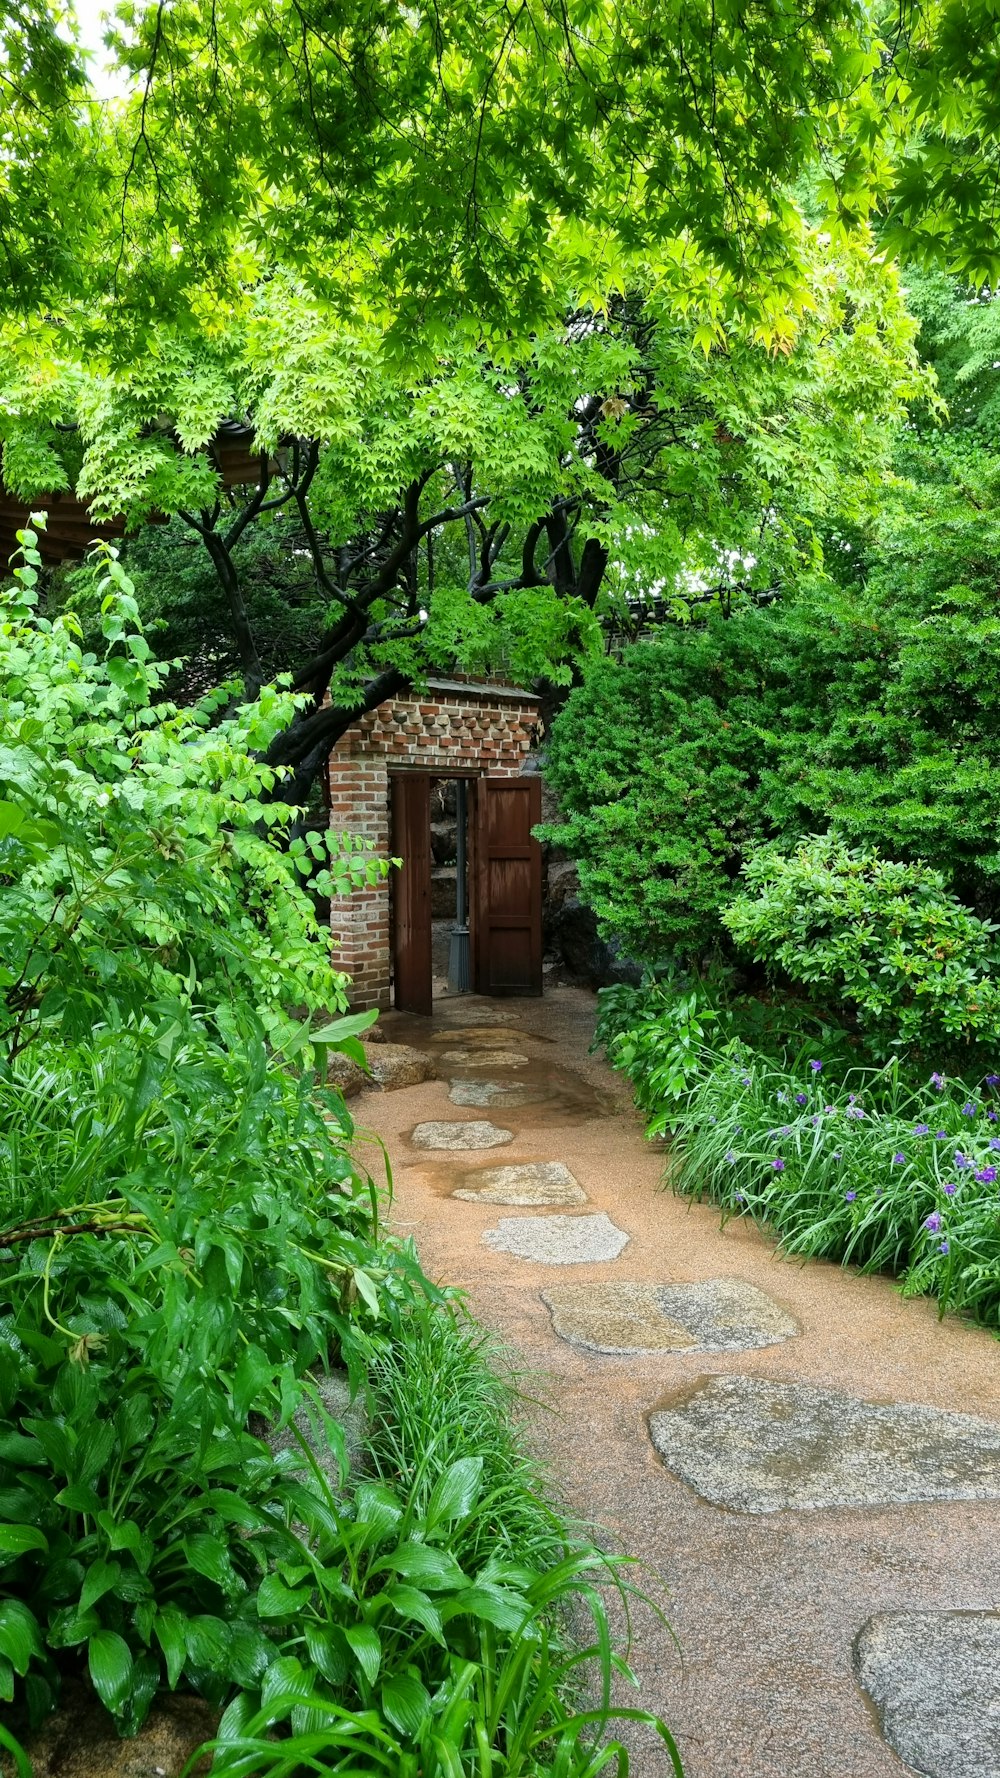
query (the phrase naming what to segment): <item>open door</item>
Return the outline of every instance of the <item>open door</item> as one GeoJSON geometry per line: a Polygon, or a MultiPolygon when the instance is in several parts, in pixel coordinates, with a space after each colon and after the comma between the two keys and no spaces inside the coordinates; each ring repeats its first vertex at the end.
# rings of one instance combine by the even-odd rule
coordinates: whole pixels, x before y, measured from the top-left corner
{"type": "Polygon", "coordinates": [[[475,991],[487,995],[541,995],[542,986],[541,850],[530,829],[541,820],[541,779],[536,775],[519,779],[481,778],[475,784],[472,861],[472,913],[473,975],[475,991]]]}
{"type": "Polygon", "coordinates": [[[394,1003],[397,1009],[427,1016],[432,1015],[431,847],[430,842],[430,775],[425,773],[399,773],[391,777],[392,853],[402,859],[402,869],[393,873],[394,921],[394,1003]]]}

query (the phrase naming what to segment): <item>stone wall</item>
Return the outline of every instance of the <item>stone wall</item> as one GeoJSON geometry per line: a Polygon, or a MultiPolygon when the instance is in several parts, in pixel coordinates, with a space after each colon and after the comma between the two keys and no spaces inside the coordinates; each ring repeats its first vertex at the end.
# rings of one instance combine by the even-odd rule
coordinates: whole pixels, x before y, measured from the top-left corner
{"type": "MultiPolygon", "coordinates": [[[[329,757],[329,823],[335,833],[365,838],[378,858],[390,857],[390,777],[397,772],[421,771],[467,777],[520,775],[539,721],[537,701],[521,689],[457,679],[431,682],[426,696],[391,700],[360,718],[338,743],[329,757]]],[[[358,1008],[390,1006],[391,886],[389,880],[330,903],[335,962],[352,977],[351,1003],[358,1008]]]]}

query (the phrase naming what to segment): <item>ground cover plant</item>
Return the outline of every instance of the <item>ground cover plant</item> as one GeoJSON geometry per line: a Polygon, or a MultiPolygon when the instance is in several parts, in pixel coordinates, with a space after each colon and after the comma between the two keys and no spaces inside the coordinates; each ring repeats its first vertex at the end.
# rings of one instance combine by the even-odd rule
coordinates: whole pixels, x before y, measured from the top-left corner
{"type": "Polygon", "coordinates": [[[988,1071],[978,1083],[896,1058],[880,1067],[859,1062],[856,1036],[805,1007],[777,1007],[763,1045],[732,1032],[747,1020],[745,1004],[665,983],[603,991],[596,1040],[631,1081],[651,1137],[670,1140],[668,1175],[674,1190],[721,1204],[724,1215],[749,1215],[778,1237],[788,1251],[897,1274],[906,1294],[933,1294],[941,1305],[1000,1327],[1000,1075],[988,1071]]]}

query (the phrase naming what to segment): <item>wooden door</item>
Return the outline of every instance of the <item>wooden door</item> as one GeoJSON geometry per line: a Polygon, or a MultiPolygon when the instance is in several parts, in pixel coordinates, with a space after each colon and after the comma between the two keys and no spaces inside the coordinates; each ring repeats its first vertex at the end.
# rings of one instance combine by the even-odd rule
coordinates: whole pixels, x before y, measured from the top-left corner
{"type": "Polygon", "coordinates": [[[431,855],[430,843],[430,775],[425,773],[393,774],[392,779],[392,855],[402,858],[402,867],[393,873],[394,1003],[397,1009],[428,1016],[432,1013],[431,855]]]}
{"type": "Polygon", "coordinates": [[[472,940],[475,991],[490,995],[541,995],[542,986],[541,850],[530,829],[541,820],[541,779],[537,775],[518,779],[482,778],[475,785],[474,844],[472,855],[472,940]]]}

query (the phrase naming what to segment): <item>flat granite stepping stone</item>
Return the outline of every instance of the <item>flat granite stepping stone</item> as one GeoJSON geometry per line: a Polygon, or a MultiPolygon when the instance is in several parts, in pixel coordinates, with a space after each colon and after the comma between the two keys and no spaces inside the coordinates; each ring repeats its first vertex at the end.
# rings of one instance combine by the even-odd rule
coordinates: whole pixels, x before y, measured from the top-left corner
{"type": "Polygon", "coordinates": [[[554,1332],[567,1341],[592,1351],[618,1355],[650,1353],[661,1350],[751,1350],[795,1336],[799,1327],[771,1298],[739,1279],[721,1279],[677,1285],[619,1282],[576,1283],[553,1287],[541,1294],[551,1312],[554,1332]]]}
{"type": "Polygon", "coordinates": [[[587,1203],[587,1195],[567,1167],[559,1162],[539,1162],[484,1169],[464,1175],[465,1180],[477,1182],[455,1190],[451,1195],[457,1199],[515,1206],[558,1205],[587,1203]]]}
{"type": "Polygon", "coordinates": [[[750,1513],[841,1507],[866,1507],[947,1500],[1000,1500],[1000,1423],[911,1403],[879,1405],[804,1383],[777,1383],[750,1377],[718,1376],[700,1380],[688,1391],[649,1416],[650,1436],[666,1466],[711,1503],[750,1513]]]}
{"type": "Polygon", "coordinates": [[[449,1088],[449,1099],[457,1105],[487,1108],[493,1106],[516,1108],[542,1102],[547,1096],[544,1089],[534,1088],[516,1083],[501,1083],[486,1081],[468,1081],[454,1080],[449,1088]]]}
{"type": "Polygon", "coordinates": [[[514,1068],[528,1065],[530,1058],[525,1054],[508,1050],[495,1049],[482,1051],[463,1048],[446,1051],[439,1057],[439,1062],[469,1068],[514,1068]]]}
{"type": "Polygon", "coordinates": [[[854,1645],[858,1680],[875,1705],[884,1739],[906,1765],[927,1778],[995,1778],[1000,1771],[1000,1614],[994,1612],[882,1613],[867,1622],[854,1645]]]}
{"type": "Polygon", "coordinates": [[[514,1133],[484,1120],[467,1122],[430,1121],[419,1123],[413,1130],[410,1140],[418,1148],[441,1150],[467,1150],[486,1149],[506,1144],[514,1139],[514,1133]]]}
{"type": "Polygon", "coordinates": [[[612,1223],[604,1212],[581,1215],[500,1219],[496,1227],[483,1232],[482,1242],[496,1251],[508,1253],[516,1257],[550,1265],[578,1264],[615,1259],[627,1244],[629,1236],[612,1223]]]}

